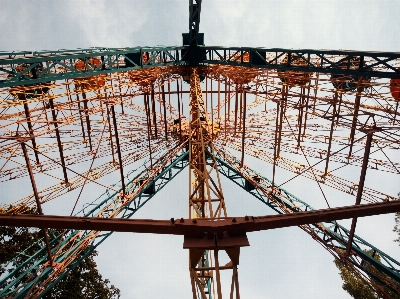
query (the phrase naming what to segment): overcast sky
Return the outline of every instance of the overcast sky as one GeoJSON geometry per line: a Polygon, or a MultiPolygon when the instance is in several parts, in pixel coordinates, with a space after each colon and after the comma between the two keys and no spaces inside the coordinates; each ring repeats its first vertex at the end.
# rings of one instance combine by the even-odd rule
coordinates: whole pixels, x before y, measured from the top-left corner
{"type": "MultiPolygon", "coordinates": [[[[400,13],[400,0],[370,1],[347,1],[271,0],[267,1],[245,0],[239,1],[203,0],[200,31],[205,33],[205,45],[226,46],[247,46],[273,48],[345,49],[354,50],[399,51],[400,13]]],[[[0,50],[8,51],[99,47],[168,46],[181,45],[181,34],[188,31],[188,0],[96,1],[12,1],[0,0],[0,50]]],[[[312,299],[351,298],[341,288],[341,281],[331,255],[298,228],[289,228],[249,234],[250,248],[243,248],[239,270],[239,276],[242,298],[303,298],[312,299]]],[[[102,274],[122,290],[122,298],[190,298],[191,293],[186,251],[182,250],[182,238],[174,236],[156,236],[125,234],[115,234],[100,247],[97,260],[102,274]]],[[[398,246],[391,241],[396,237],[391,231],[394,224],[393,215],[375,217],[374,230],[368,224],[363,229],[363,223],[368,223],[369,217],[359,220],[357,233],[399,260],[398,246]]],[[[180,194],[176,184],[166,187],[162,194],[151,201],[137,218],[159,218],[166,219],[187,212],[187,206],[183,204],[181,210],[173,210],[165,198],[186,202],[187,193],[180,194]]],[[[263,214],[257,201],[238,204],[227,198],[230,215],[257,214],[263,214]]],[[[233,187],[224,190],[226,198],[247,196],[233,187]]],[[[309,196],[306,190],[289,190],[301,198],[309,196]]],[[[187,186],[187,171],[178,177],[183,186],[187,186]]]]}

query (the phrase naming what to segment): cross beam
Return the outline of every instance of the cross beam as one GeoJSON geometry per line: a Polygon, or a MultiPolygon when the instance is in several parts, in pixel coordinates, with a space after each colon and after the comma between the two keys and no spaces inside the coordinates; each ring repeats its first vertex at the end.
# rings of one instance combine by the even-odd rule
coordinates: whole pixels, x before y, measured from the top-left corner
{"type": "Polygon", "coordinates": [[[188,236],[201,236],[205,233],[218,234],[225,232],[234,235],[257,231],[323,222],[328,222],[336,220],[390,213],[400,211],[400,200],[390,202],[367,204],[317,210],[287,214],[253,217],[231,217],[221,218],[216,221],[208,219],[189,219],[151,220],[103,218],[67,216],[29,215],[0,215],[0,226],[6,226],[70,229],[108,231],[183,235],[188,236]]]}

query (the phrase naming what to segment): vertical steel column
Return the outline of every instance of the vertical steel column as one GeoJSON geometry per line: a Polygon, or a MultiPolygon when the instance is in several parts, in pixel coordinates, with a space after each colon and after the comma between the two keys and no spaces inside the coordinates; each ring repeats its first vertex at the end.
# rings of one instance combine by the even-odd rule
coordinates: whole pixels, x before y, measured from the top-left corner
{"type": "MultiPolygon", "coordinates": [[[[222,217],[226,217],[226,209],[223,195],[212,142],[212,131],[208,123],[208,118],[205,108],[205,104],[201,88],[199,76],[196,68],[192,68],[190,78],[190,113],[189,158],[189,218],[194,218],[192,222],[196,223],[196,218],[203,218],[216,219],[222,217]],[[216,179],[213,178],[212,172],[214,172],[216,179]]],[[[200,246],[199,248],[189,248],[190,262],[189,266],[192,280],[192,287],[196,292],[200,293],[202,299],[211,299],[210,294],[206,294],[209,276],[205,273],[209,271],[217,271],[219,276],[219,266],[213,267],[208,266],[214,248],[206,249],[200,246]],[[194,282],[196,287],[193,288],[194,282]]],[[[197,294],[192,296],[197,299],[197,294]]],[[[216,263],[218,265],[218,257],[216,263]]]]}
{"type": "Polygon", "coordinates": [[[360,76],[357,89],[355,102],[353,119],[352,122],[350,137],[349,139],[350,143],[349,152],[348,157],[350,158],[352,154],[352,150],[353,146],[354,138],[358,116],[360,106],[361,96],[361,92],[363,91],[363,87],[360,84],[361,78],[360,76]]]}
{"type": "Polygon", "coordinates": [[[284,88],[282,102],[280,106],[281,106],[279,124],[278,134],[278,138],[277,143],[278,143],[277,148],[277,153],[276,157],[279,158],[280,154],[281,135],[282,131],[282,127],[285,110],[286,100],[287,100],[288,86],[284,84],[284,88]]]}
{"type": "Polygon", "coordinates": [[[181,109],[180,98],[180,94],[179,83],[177,79],[176,83],[177,81],[177,89],[178,105],[178,110],[179,124],[179,128],[180,140],[182,143],[182,134],[181,117],[181,109]]]}
{"type": "Polygon", "coordinates": [[[299,149],[300,145],[301,139],[302,123],[304,111],[303,112],[304,106],[304,98],[305,88],[303,87],[300,89],[302,90],[301,95],[300,103],[299,107],[298,122],[298,128],[299,126],[298,135],[297,146],[299,149]]]}
{"type": "Polygon", "coordinates": [[[120,172],[123,195],[127,194],[126,193],[124,178],[123,167],[119,141],[118,130],[116,120],[114,105],[111,105],[111,108],[113,120],[114,130],[116,142],[117,152],[118,157],[119,161],[120,172]]]}
{"type": "MultiPolygon", "coordinates": [[[[39,215],[43,215],[43,212],[41,206],[39,194],[37,190],[37,189],[32,169],[29,158],[24,141],[22,141],[21,144],[22,149],[26,163],[28,170],[31,183],[33,190],[36,203],[39,215]]],[[[47,230],[43,227],[42,231],[44,238],[45,243],[49,261],[51,268],[53,265],[53,259],[51,253],[51,251],[47,234],[47,230]]]]}
{"type": "Polygon", "coordinates": [[[110,143],[112,155],[112,162],[114,166],[116,164],[115,159],[114,148],[112,135],[112,131],[110,119],[109,108],[107,103],[106,102],[107,118],[108,125],[110,136],[110,143]]]}
{"type": "Polygon", "coordinates": [[[83,121],[81,108],[80,103],[79,95],[77,93],[76,96],[78,105],[78,109],[80,121],[81,125],[83,141],[86,142],[86,135],[85,133],[83,121]]]}
{"type": "Polygon", "coordinates": [[[91,136],[90,132],[91,132],[90,120],[88,110],[88,104],[87,106],[88,99],[87,101],[85,92],[82,92],[82,93],[84,108],[86,123],[88,134],[89,143],[90,151],[93,151],[91,140],[91,136]]]}
{"type": "Polygon", "coordinates": [[[64,176],[65,184],[69,184],[67,175],[63,152],[61,140],[58,127],[57,118],[55,111],[54,102],[53,104],[53,99],[50,98],[49,101],[50,106],[52,114],[56,135],[58,145],[63,172],[64,176]]]}
{"type": "Polygon", "coordinates": [[[154,90],[154,86],[153,84],[151,91],[151,100],[152,106],[151,110],[153,122],[154,126],[155,138],[158,138],[157,122],[156,117],[155,105],[154,90]]]}
{"type": "Polygon", "coordinates": [[[276,117],[276,122],[274,146],[274,153],[273,168],[272,181],[271,188],[274,192],[275,180],[276,164],[278,148],[277,141],[278,137],[279,125],[280,105],[280,100],[277,100],[276,117]]]}
{"type": "Polygon", "coordinates": [[[151,168],[153,167],[152,158],[151,141],[151,122],[148,107],[148,93],[144,94],[144,102],[146,113],[147,131],[148,142],[149,152],[151,167],[151,168]]]}
{"type": "Polygon", "coordinates": [[[214,252],[215,267],[216,277],[217,289],[218,299],[222,299],[222,293],[221,286],[220,275],[219,262],[218,253],[218,249],[215,249],[214,252]]]}
{"type": "Polygon", "coordinates": [[[327,176],[328,171],[328,167],[331,149],[332,139],[333,135],[333,131],[335,122],[336,107],[336,103],[338,95],[337,91],[335,91],[335,93],[333,101],[333,110],[331,123],[330,132],[329,142],[328,147],[326,160],[326,164],[324,174],[323,176],[327,176]]]}
{"type": "Polygon", "coordinates": [[[237,118],[238,110],[237,112],[238,108],[238,91],[236,86],[235,104],[235,110],[234,127],[234,134],[236,137],[237,127],[237,118]]]}
{"type": "Polygon", "coordinates": [[[164,84],[162,84],[161,87],[162,94],[163,108],[164,118],[164,122],[165,136],[167,142],[168,140],[168,136],[167,121],[166,104],[165,93],[164,84]]]}
{"type": "Polygon", "coordinates": [[[244,163],[244,156],[245,152],[244,148],[245,140],[245,127],[246,109],[246,93],[244,89],[243,90],[243,104],[244,108],[243,108],[242,129],[242,152],[241,163],[241,167],[243,167],[244,163]]]}
{"type": "MultiPolygon", "coordinates": [[[[373,131],[368,131],[367,136],[366,145],[364,155],[359,184],[356,199],[356,205],[359,205],[361,201],[364,184],[367,169],[368,163],[373,134],[373,131]]],[[[352,243],[354,235],[357,219],[358,218],[353,218],[351,226],[350,233],[346,250],[346,255],[350,255],[350,252],[352,247],[352,243]]]]}
{"type": "MultiPolygon", "coordinates": [[[[34,135],[34,132],[30,117],[30,111],[27,102],[24,102],[24,106],[25,114],[28,126],[30,136],[32,143],[37,164],[41,164],[40,163],[37,151],[37,147],[34,135]]],[[[25,94],[22,94],[23,98],[22,100],[25,101],[26,99],[25,94]]]]}

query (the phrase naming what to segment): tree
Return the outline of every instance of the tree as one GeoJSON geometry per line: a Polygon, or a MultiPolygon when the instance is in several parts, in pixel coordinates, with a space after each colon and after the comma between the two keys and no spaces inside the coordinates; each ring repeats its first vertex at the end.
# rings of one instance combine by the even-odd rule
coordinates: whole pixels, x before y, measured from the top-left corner
{"type": "MultiPolygon", "coordinates": [[[[97,270],[97,265],[93,259],[98,253],[94,251],[64,277],[45,294],[43,298],[48,299],[67,299],[72,298],[81,299],[85,298],[96,299],[120,298],[120,290],[110,283],[109,279],[103,279],[101,274],[97,270]]],[[[31,255],[44,246],[42,239],[42,233],[37,229],[22,227],[8,227],[2,226],[0,229],[0,275],[6,272],[11,271],[24,261],[27,255],[31,255]],[[16,255],[16,253],[24,251],[24,255],[16,255]]],[[[60,233],[60,231],[48,229],[48,234],[50,240],[60,233]]],[[[36,209],[27,209],[26,214],[36,214],[36,209]]],[[[24,269],[19,270],[22,273],[24,269]]]]}
{"type": "MultiPolygon", "coordinates": [[[[334,262],[336,266],[340,271],[340,275],[343,281],[342,288],[351,295],[354,299],[374,299],[383,298],[378,295],[377,290],[373,289],[365,280],[355,275],[341,260],[335,259],[334,262]]],[[[400,296],[389,286],[392,284],[396,284],[390,278],[384,275],[386,280],[389,281],[387,285],[380,282],[376,280],[374,280],[373,276],[378,277],[382,275],[375,267],[368,263],[364,263],[364,268],[368,269],[369,275],[372,276],[371,280],[373,280],[380,289],[379,293],[383,292],[392,299],[400,299],[400,296]]],[[[366,252],[372,257],[378,261],[382,260],[378,253],[364,250],[366,252]]]]}
{"type": "Polygon", "coordinates": [[[336,266],[340,271],[340,275],[343,281],[342,288],[354,298],[357,299],[375,299],[379,298],[378,296],[364,280],[356,276],[344,265],[342,261],[335,259],[334,262],[336,266]]]}

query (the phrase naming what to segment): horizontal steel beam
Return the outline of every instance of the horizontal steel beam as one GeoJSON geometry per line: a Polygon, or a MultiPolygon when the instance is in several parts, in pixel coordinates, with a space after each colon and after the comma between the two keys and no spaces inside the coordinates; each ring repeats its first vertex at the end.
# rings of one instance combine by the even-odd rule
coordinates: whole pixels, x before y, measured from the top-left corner
{"type": "Polygon", "coordinates": [[[360,51],[292,49],[269,48],[271,49],[255,48],[225,47],[199,46],[193,47],[183,46],[181,47],[157,47],[113,48],[100,48],[35,52],[24,52],[12,53],[0,52],[0,88],[43,83],[57,80],[61,80],[154,67],[167,66],[183,66],[191,64],[198,65],[207,65],[216,64],[282,70],[291,70],[307,72],[316,72],[354,76],[389,78],[400,78],[400,72],[398,68],[400,60],[400,52],[382,52],[360,51]],[[80,66],[78,70],[75,65],[80,60],[84,62],[84,67],[80,66]]]}
{"type": "Polygon", "coordinates": [[[129,232],[182,235],[189,236],[201,236],[205,233],[221,233],[227,231],[230,235],[241,234],[249,232],[323,222],[359,217],[369,216],[388,213],[392,213],[400,211],[400,200],[390,202],[367,204],[327,209],[317,210],[287,214],[253,217],[233,217],[221,219],[217,221],[206,219],[190,219],[150,220],[81,217],[65,216],[31,215],[0,215],[0,226],[7,226],[49,228],[87,230],[129,232]]]}

